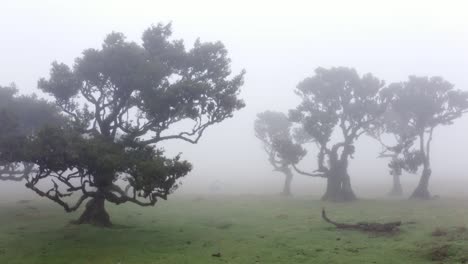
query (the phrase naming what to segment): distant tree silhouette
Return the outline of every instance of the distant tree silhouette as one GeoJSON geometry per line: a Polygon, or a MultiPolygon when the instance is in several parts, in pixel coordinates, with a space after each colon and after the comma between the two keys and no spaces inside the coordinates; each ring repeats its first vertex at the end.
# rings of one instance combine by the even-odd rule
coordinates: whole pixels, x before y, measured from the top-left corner
{"type": "MultiPolygon", "coordinates": [[[[376,139],[382,145],[382,150],[377,157],[382,158],[390,158],[388,166],[390,170],[390,174],[393,179],[392,189],[389,193],[390,196],[399,196],[403,195],[403,188],[400,179],[403,172],[404,171],[415,174],[422,162],[422,158],[419,151],[411,150],[411,148],[417,136],[411,128],[409,124],[409,120],[402,120],[403,117],[396,114],[395,109],[392,109],[392,105],[389,104],[384,115],[377,119],[373,125],[369,127],[368,134],[376,139]]],[[[389,90],[383,89],[382,93],[383,95],[389,90]]]]}
{"type": "Polygon", "coordinates": [[[266,111],[257,115],[254,126],[256,137],[261,140],[264,149],[268,156],[268,160],[275,170],[283,173],[285,177],[282,194],[287,196],[291,195],[291,185],[293,174],[290,167],[295,164],[296,164],[305,156],[306,152],[301,146],[293,141],[291,128],[292,124],[286,115],[280,112],[266,111]]]}
{"type": "Polygon", "coordinates": [[[396,117],[394,120],[394,129],[387,131],[394,134],[398,134],[397,130],[404,126],[409,136],[398,146],[404,154],[404,158],[393,165],[397,169],[403,169],[414,171],[422,165],[422,171],[419,183],[410,197],[414,198],[427,199],[432,198],[428,189],[430,176],[432,172],[430,159],[431,145],[434,129],[439,126],[452,124],[454,120],[462,116],[468,110],[468,93],[460,90],[455,90],[453,85],[440,77],[422,77],[410,76],[407,82],[394,83],[390,85],[383,91],[383,95],[390,103],[390,108],[396,117]]]}

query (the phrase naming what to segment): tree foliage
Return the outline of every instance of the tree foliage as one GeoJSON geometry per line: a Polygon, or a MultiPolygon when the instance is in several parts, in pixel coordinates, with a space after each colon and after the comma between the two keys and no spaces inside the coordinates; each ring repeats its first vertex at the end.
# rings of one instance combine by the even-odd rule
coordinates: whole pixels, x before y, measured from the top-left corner
{"type": "Polygon", "coordinates": [[[233,76],[230,69],[230,60],[222,43],[203,43],[197,40],[192,48],[187,51],[182,40],[171,40],[171,25],[158,24],[149,28],[143,33],[141,45],[134,42],[127,41],[122,33],[113,32],[106,37],[100,49],[86,49],[72,67],[58,62],[51,63],[50,77],[40,79],[38,85],[40,89],[54,98],[54,103],[70,121],[65,127],[47,126],[24,144],[29,151],[15,155],[16,161],[34,162],[38,169],[28,180],[27,187],[61,205],[68,211],[77,210],[83,201],[90,199],[83,215],[93,218],[99,215],[102,219],[79,219],[94,224],[109,225],[108,216],[96,207],[99,203],[103,210],[103,200],[118,204],[128,202],[144,206],[155,204],[158,198],[165,199],[178,185],[179,179],[187,174],[192,168],[190,163],[180,160],[180,156],[166,158],[157,144],[165,140],[176,139],[197,143],[207,128],[232,116],[234,112],[244,107],[244,102],[238,97],[243,81],[244,72],[233,76]],[[72,206],[63,198],[78,194],[78,199],[72,206]],[[43,181],[51,182],[50,189],[43,190],[39,187],[43,181]],[[126,188],[121,188],[120,181],[127,182],[126,188]]]}
{"type": "Polygon", "coordinates": [[[20,181],[27,178],[32,169],[32,163],[19,162],[15,155],[19,149],[24,149],[24,144],[28,137],[34,136],[43,126],[48,125],[58,126],[64,123],[65,119],[61,116],[57,108],[53,105],[43,100],[38,99],[35,95],[29,96],[20,96],[14,84],[0,88],[0,180],[7,180],[20,181]]]}

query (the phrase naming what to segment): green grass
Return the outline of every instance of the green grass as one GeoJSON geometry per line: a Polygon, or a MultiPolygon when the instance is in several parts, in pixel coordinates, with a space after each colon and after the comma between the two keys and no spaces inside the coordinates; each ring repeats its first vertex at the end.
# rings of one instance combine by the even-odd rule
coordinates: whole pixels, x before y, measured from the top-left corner
{"type": "Polygon", "coordinates": [[[174,198],[167,202],[162,202],[154,208],[142,208],[135,206],[107,206],[116,227],[109,229],[100,229],[85,225],[79,226],[68,224],[78,214],[65,214],[57,205],[36,201],[25,203],[0,203],[0,263],[100,263],[125,264],[130,263],[199,264],[216,263],[269,263],[344,263],[461,263],[468,258],[468,232],[455,232],[455,228],[468,225],[468,200],[436,200],[428,202],[400,200],[365,200],[353,203],[339,204],[324,203],[307,197],[287,199],[277,197],[237,196],[225,197],[207,197],[202,198],[186,197],[174,198]],[[353,231],[338,230],[321,220],[320,211],[325,206],[331,219],[344,222],[401,220],[405,222],[412,221],[417,223],[403,225],[400,233],[395,235],[378,235],[353,231]],[[430,252],[439,247],[447,249],[448,257],[443,260],[432,262],[430,252]],[[430,235],[437,227],[447,230],[448,234],[436,237],[430,235]],[[212,254],[220,252],[222,257],[213,257],[212,254]]]}

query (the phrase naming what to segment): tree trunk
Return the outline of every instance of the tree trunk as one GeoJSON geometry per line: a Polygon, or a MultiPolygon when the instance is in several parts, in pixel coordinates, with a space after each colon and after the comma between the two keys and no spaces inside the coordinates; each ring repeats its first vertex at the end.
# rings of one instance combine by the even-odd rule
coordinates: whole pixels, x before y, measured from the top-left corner
{"type": "Polygon", "coordinates": [[[327,173],[327,189],[325,194],[323,195],[322,200],[326,201],[337,202],[342,202],[353,201],[357,199],[352,189],[351,184],[350,177],[347,171],[348,167],[348,160],[349,156],[352,152],[350,146],[345,146],[342,153],[340,158],[338,160],[338,148],[334,147],[334,150],[330,156],[330,169],[327,173]]]}
{"type": "Polygon", "coordinates": [[[77,221],[74,223],[79,224],[89,224],[100,227],[110,227],[112,224],[110,220],[109,214],[105,211],[105,201],[104,197],[95,197],[87,203],[84,211],[77,221]]]}
{"type": "Polygon", "coordinates": [[[291,184],[293,177],[293,175],[289,168],[288,168],[284,171],[283,171],[285,175],[285,179],[282,193],[281,194],[285,196],[291,196],[291,184]]]}
{"type": "Polygon", "coordinates": [[[390,192],[389,193],[390,196],[399,196],[403,195],[403,191],[402,186],[400,180],[400,175],[393,175],[393,186],[390,192]]]}
{"type": "Polygon", "coordinates": [[[432,197],[429,191],[428,190],[429,179],[431,175],[431,171],[426,165],[425,168],[424,168],[418,185],[412,194],[410,198],[427,200],[431,198],[432,197]]]}
{"type": "Polygon", "coordinates": [[[341,193],[343,201],[353,201],[357,199],[356,195],[355,195],[351,185],[350,177],[346,171],[342,180],[342,182],[341,193]]]}
{"type": "Polygon", "coordinates": [[[340,202],[353,201],[357,199],[352,189],[350,178],[346,171],[342,171],[338,173],[329,173],[327,180],[327,189],[325,193],[322,198],[323,201],[340,202]]]}
{"type": "Polygon", "coordinates": [[[426,144],[426,147],[424,147],[424,132],[421,132],[419,137],[420,139],[420,149],[424,157],[423,169],[421,177],[417,187],[416,188],[410,198],[427,200],[431,198],[431,195],[428,190],[429,179],[432,172],[430,166],[430,143],[432,138],[432,134],[433,128],[430,132],[429,138],[426,144]]]}

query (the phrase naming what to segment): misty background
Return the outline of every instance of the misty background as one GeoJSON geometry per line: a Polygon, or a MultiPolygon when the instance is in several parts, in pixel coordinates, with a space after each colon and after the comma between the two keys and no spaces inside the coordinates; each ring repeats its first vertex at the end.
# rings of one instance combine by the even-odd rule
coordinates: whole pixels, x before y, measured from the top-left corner
{"type": "MultiPolygon", "coordinates": [[[[174,39],[183,39],[188,49],[198,37],[203,41],[223,41],[230,54],[233,73],[246,69],[247,73],[241,95],[247,105],[232,118],[207,129],[199,144],[194,145],[181,141],[166,142],[162,145],[170,156],[182,152],[182,157],[193,163],[195,169],[182,180],[183,185],[175,194],[198,194],[211,192],[210,187],[216,181],[220,188],[219,192],[234,194],[276,194],[280,192],[284,178],[281,173],[273,172],[259,140],[254,137],[253,124],[257,113],[267,110],[288,111],[300,102],[293,91],[296,85],[305,78],[312,75],[317,67],[347,66],[355,68],[361,75],[370,72],[387,83],[405,81],[409,75],[428,76],[441,76],[455,85],[457,89],[468,90],[468,19],[466,15],[468,4],[463,1],[336,1],[216,1],[206,0],[190,1],[98,0],[66,1],[0,0],[0,86],[15,82],[21,94],[40,93],[36,88],[38,78],[48,76],[51,62],[55,60],[71,65],[84,49],[100,47],[105,36],[112,31],[123,32],[129,40],[141,43],[142,32],[152,24],[172,22],[174,39]]],[[[468,183],[468,115],[451,125],[435,129],[432,151],[432,177],[429,189],[436,195],[457,196],[465,194],[468,183]]],[[[381,147],[377,142],[363,135],[356,145],[356,151],[349,170],[354,190],[359,197],[383,196],[390,189],[392,180],[387,167],[388,159],[376,159],[381,147]]],[[[293,194],[320,196],[324,191],[326,180],[296,175],[292,184],[293,194]]],[[[22,193],[35,198],[33,192],[24,188],[23,183],[1,182],[0,187],[0,200],[9,199],[13,193],[22,193]]],[[[300,164],[301,168],[308,171],[315,169],[314,147],[308,146],[309,154],[300,164]]],[[[400,179],[407,194],[417,183],[419,176],[406,174],[400,179]]]]}

